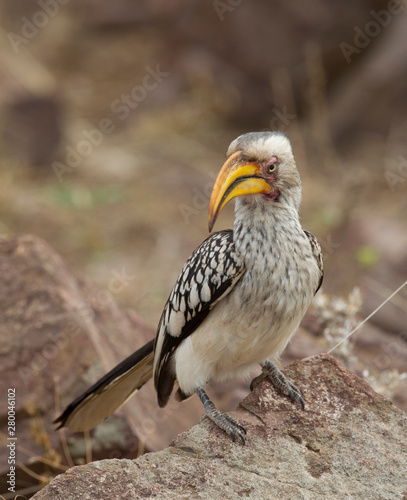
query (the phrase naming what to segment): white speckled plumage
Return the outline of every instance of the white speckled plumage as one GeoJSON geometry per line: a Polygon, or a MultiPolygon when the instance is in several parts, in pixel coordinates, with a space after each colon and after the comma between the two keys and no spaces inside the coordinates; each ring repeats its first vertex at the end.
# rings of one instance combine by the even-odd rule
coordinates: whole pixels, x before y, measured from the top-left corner
{"type": "Polygon", "coordinates": [[[234,230],[235,247],[241,263],[245,266],[246,272],[228,295],[218,303],[205,320],[175,351],[175,371],[179,386],[185,394],[190,394],[198,387],[203,387],[210,381],[218,381],[249,375],[254,365],[279,356],[295,332],[311,301],[320,281],[320,270],[313,254],[310,243],[300,224],[297,216],[293,218],[293,211],[282,206],[274,207],[272,211],[265,213],[259,203],[242,202],[239,198],[236,202],[236,220],[234,230]],[[261,225],[262,232],[256,225],[261,225]]]}

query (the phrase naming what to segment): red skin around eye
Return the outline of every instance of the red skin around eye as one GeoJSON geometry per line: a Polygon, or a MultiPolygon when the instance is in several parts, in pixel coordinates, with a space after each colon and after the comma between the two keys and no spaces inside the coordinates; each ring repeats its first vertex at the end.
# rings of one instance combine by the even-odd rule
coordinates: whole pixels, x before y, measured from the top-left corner
{"type": "MultiPolygon", "coordinates": [[[[273,174],[269,174],[265,176],[268,183],[270,184],[271,188],[269,192],[262,195],[268,200],[273,201],[277,200],[280,194],[280,191],[276,188],[274,187],[274,183],[276,180],[276,176],[273,174]]],[[[269,163],[266,168],[267,168],[273,163],[269,163]]],[[[277,161],[278,160],[274,157],[275,161],[277,161]]]]}

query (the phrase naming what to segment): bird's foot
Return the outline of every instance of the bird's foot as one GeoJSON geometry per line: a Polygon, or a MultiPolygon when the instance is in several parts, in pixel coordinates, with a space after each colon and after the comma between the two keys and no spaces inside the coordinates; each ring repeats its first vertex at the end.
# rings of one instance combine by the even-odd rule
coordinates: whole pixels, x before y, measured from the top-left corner
{"type": "MultiPolygon", "coordinates": [[[[261,364],[263,372],[260,376],[255,378],[252,383],[256,383],[257,379],[266,375],[274,386],[278,389],[284,394],[290,397],[291,402],[299,401],[304,410],[305,405],[303,396],[301,392],[271,361],[268,360],[261,364]]],[[[258,381],[256,385],[258,385],[258,381]]]]}
{"type": "Polygon", "coordinates": [[[245,443],[245,435],[247,432],[245,427],[231,417],[226,413],[217,409],[215,405],[209,398],[203,388],[197,388],[196,392],[200,399],[204,407],[205,415],[213,421],[217,426],[223,430],[235,441],[237,436],[241,439],[243,445],[245,443]]]}
{"type": "Polygon", "coordinates": [[[267,377],[267,373],[266,375],[264,372],[254,378],[251,382],[250,386],[250,390],[252,391],[267,377]]]}

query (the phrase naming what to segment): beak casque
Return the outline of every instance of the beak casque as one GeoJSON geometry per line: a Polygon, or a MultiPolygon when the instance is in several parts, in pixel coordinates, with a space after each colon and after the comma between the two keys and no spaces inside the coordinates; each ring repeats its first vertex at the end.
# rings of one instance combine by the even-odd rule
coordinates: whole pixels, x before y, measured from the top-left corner
{"type": "Polygon", "coordinates": [[[214,225],[219,214],[227,203],[234,198],[243,195],[251,194],[266,193],[270,191],[271,187],[261,176],[261,167],[256,163],[247,163],[242,156],[242,152],[238,151],[229,157],[222,167],[215,182],[209,205],[208,223],[210,233],[214,225]]]}

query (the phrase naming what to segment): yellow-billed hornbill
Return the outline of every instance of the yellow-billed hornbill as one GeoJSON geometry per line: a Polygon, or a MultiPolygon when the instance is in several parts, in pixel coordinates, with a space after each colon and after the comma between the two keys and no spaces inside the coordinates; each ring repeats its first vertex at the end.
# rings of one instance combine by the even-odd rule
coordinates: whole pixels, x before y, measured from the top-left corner
{"type": "Polygon", "coordinates": [[[196,393],[202,401],[206,415],[235,440],[237,435],[245,443],[245,428],[225,413],[217,409],[204,390],[205,384],[249,375],[254,365],[260,364],[264,375],[285,394],[304,405],[302,394],[270,360],[279,356],[293,335],[322,282],[323,272],[321,250],[316,238],[301,227],[298,213],[301,200],[301,182],[288,138],[280,132],[261,132],[242,135],[232,142],[227,153],[227,159],[215,182],[209,206],[209,230],[211,230],[221,210],[231,199],[236,198],[234,229],[217,232],[208,237],[193,253],[184,266],[166,304],[159,323],[156,338],[126,359],[70,404],[55,422],[74,431],[91,429],[118,408],[153,375],[160,408],[166,405],[176,383],[178,387],[176,397],[182,400],[196,393]]]}

